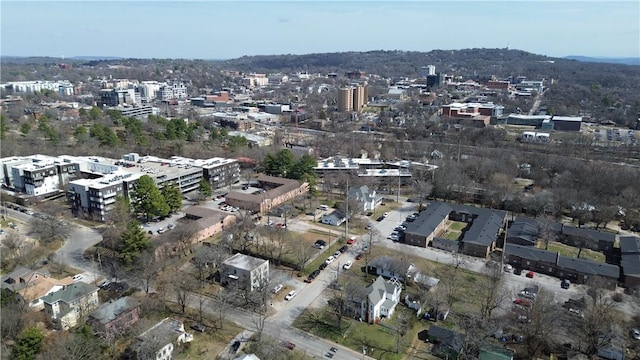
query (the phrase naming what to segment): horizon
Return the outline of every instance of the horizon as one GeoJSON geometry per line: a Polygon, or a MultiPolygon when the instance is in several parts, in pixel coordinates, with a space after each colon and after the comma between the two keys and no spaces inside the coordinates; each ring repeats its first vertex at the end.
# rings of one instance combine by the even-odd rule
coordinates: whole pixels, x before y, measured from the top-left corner
{"type": "Polygon", "coordinates": [[[385,50],[428,52],[437,49],[510,48],[556,58],[579,56],[599,58],[640,58],[640,1],[576,1],[560,2],[538,1],[408,1],[400,2],[378,1],[191,1],[83,1],[2,1],[2,51],[3,56],[68,58],[79,57],[139,59],[231,60],[245,56],[294,55],[385,50]],[[97,22],[95,16],[98,12],[105,21],[97,22]]]}

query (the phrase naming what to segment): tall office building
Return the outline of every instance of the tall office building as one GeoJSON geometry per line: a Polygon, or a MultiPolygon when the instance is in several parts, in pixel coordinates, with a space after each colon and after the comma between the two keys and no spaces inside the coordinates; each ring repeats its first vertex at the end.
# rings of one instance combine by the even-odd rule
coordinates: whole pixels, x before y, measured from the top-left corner
{"type": "Polygon", "coordinates": [[[367,102],[367,89],[366,84],[359,84],[355,83],[348,86],[343,87],[338,90],[338,111],[342,112],[353,111],[361,111],[363,107],[367,102]]]}

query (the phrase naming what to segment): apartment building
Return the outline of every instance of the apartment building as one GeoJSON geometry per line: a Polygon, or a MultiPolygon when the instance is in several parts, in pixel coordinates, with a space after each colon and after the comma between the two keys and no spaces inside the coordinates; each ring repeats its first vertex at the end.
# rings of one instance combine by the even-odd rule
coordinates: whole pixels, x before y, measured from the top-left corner
{"type": "Polygon", "coordinates": [[[350,86],[340,88],[338,91],[338,99],[337,103],[338,107],[338,111],[342,112],[355,111],[361,111],[363,106],[366,104],[366,86],[359,84],[355,84],[350,86]]]}
{"type": "Polygon", "coordinates": [[[100,103],[102,106],[111,107],[126,105],[135,105],[139,103],[136,100],[136,94],[135,89],[131,88],[132,89],[100,89],[100,103]]]}
{"type": "Polygon", "coordinates": [[[59,190],[61,185],[77,176],[79,169],[79,165],[71,160],[43,155],[35,155],[27,157],[13,157],[1,159],[0,165],[0,176],[3,185],[8,188],[32,196],[39,196],[53,193],[59,190]]]}
{"type": "Polygon", "coordinates": [[[269,277],[269,261],[238,253],[225,260],[221,265],[220,271],[222,284],[226,286],[235,286],[252,291],[267,285],[269,277]]]}
{"type": "Polygon", "coordinates": [[[187,98],[187,90],[186,86],[182,83],[175,83],[170,85],[165,84],[159,87],[156,93],[156,98],[161,101],[167,101],[175,99],[182,100],[187,98]]]}
{"type": "Polygon", "coordinates": [[[40,92],[44,90],[48,90],[53,91],[62,96],[69,96],[74,95],[74,86],[69,80],[62,80],[60,81],[24,81],[10,82],[0,85],[2,87],[8,90],[18,93],[31,93],[40,92]]]}

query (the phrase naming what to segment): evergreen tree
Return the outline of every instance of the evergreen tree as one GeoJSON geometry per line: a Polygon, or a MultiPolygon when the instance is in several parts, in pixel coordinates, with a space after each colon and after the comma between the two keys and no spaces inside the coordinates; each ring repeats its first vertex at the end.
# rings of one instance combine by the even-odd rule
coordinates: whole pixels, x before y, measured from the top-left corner
{"type": "Polygon", "coordinates": [[[180,209],[182,205],[182,195],[179,189],[176,184],[173,182],[168,184],[162,189],[161,193],[165,200],[165,203],[169,206],[170,212],[174,212],[180,209]]]}
{"type": "Polygon", "coordinates": [[[169,214],[170,209],[160,191],[152,178],[147,175],[143,175],[138,180],[134,191],[131,197],[135,211],[138,213],[143,214],[147,219],[158,216],[165,216],[169,214]]]}
{"type": "Polygon", "coordinates": [[[44,334],[38,329],[34,327],[30,327],[25,329],[17,340],[13,350],[12,358],[18,360],[31,360],[35,359],[40,350],[41,345],[44,338],[44,334]]]}
{"type": "Polygon", "coordinates": [[[203,178],[203,179],[200,180],[199,185],[198,191],[204,196],[206,197],[210,197],[212,194],[212,190],[211,185],[208,181],[203,178]]]}
{"type": "Polygon", "coordinates": [[[270,154],[267,155],[264,161],[263,165],[265,169],[267,175],[283,177],[289,177],[289,172],[290,173],[295,162],[294,156],[289,149],[283,149],[278,151],[275,156],[270,154]]]}
{"type": "Polygon", "coordinates": [[[131,220],[127,225],[121,237],[121,243],[120,254],[122,259],[125,264],[130,265],[140,256],[141,252],[150,246],[149,241],[137,220],[131,220]]]}

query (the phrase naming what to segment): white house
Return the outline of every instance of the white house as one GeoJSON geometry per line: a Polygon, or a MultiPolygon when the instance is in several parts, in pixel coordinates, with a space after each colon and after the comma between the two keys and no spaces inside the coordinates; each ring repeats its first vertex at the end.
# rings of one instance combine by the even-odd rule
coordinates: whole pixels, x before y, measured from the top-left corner
{"type": "Polygon", "coordinates": [[[374,282],[365,288],[364,297],[359,300],[360,304],[360,318],[369,323],[378,323],[381,318],[390,318],[401,299],[400,295],[402,290],[401,285],[398,281],[394,279],[387,281],[380,275],[374,282]]]}
{"type": "Polygon", "coordinates": [[[222,285],[231,285],[243,288],[247,288],[251,291],[258,289],[265,285],[268,281],[269,277],[269,262],[270,261],[238,253],[223,261],[220,268],[221,280],[222,285]]]}
{"type": "Polygon", "coordinates": [[[136,341],[132,344],[130,350],[133,354],[134,358],[141,359],[169,360],[173,358],[172,356],[175,345],[179,345],[193,340],[193,335],[185,332],[184,325],[181,321],[169,318],[166,318],[145,331],[137,337],[136,341]]]}
{"type": "Polygon", "coordinates": [[[63,287],[62,289],[48,295],[42,297],[45,312],[50,318],[60,321],[60,327],[65,330],[76,326],[83,317],[88,317],[89,314],[99,306],[98,291],[98,287],[80,281],[71,285],[63,287]]]}
{"type": "Polygon", "coordinates": [[[382,196],[376,195],[376,191],[368,188],[365,184],[364,186],[350,188],[349,193],[349,198],[353,199],[359,203],[362,207],[357,210],[367,213],[365,212],[373,211],[382,201],[382,196]]]}
{"type": "Polygon", "coordinates": [[[341,212],[337,210],[335,210],[329,214],[323,215],[321,219],[321,223],[334,226],[339,226],[346,221],[346,216],[341,212]]]}

